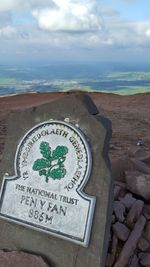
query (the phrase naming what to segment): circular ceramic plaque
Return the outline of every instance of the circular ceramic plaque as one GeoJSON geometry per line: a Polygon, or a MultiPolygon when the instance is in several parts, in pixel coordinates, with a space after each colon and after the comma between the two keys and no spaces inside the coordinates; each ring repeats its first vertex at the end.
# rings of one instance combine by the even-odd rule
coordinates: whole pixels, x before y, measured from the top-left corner
{"type": "Polygon", "coordinates": [[[68,191],[73,189],[75,186],[76,190],[81,183],[86,181],[90,173],[91,167],[91,154],[87,143],[81,131],[74,127],[66,123],[58,121],[50,121],[39,125],[29,131],[21,143],[18,149],[16,156],[16,163],[17,173],[22,176],[26,179],[31,176],[38,181],[44,181],[48,185],[50,184],[55,187],[58,184],[66,187],[68,191]],[[74,184],[71,183],[73,178],[74,184]]]}

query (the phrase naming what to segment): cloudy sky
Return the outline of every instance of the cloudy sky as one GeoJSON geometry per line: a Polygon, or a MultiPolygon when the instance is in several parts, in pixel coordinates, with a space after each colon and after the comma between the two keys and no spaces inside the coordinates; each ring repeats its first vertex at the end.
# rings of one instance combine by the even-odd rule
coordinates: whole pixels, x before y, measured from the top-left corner
{"type": "Polygon", "coordinates": [[[133,62],[150,61],[150,0],[0,0],[0,64],[7,63],[41,62],[74,61],[129,61],[133,62]]]}

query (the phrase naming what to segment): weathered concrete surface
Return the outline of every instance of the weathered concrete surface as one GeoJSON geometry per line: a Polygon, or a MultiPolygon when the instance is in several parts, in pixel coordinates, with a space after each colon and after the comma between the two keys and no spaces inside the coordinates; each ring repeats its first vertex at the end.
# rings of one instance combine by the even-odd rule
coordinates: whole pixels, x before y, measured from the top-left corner
{"type": "Polygon", "coordinates": [[[0,177],[1,183],[5,172],[9,173],[10,177],[14,175],[14,159],[17,146],[20,141],[27,131],[37,124],[51,119],[64,121],[63,120],[68,117],[73,125],[78,124],[81,131],[85,134],[86,138],[90,145],[93,159],[93,167],[90,179],[84,190],[84,191],[90,195],[96,196],[96,206],[90,242],[88,249],[83,247],[47,234],[36,231],[4,220],[0,220],[0,248],[8,250],[23,250],[42,255],[47,258],[50,264],[54,267],[92,267],[103,267],[105,263],[105,259],[107,251],[107,247],[110,223],[111,223],[112,199],[112,183],[108,155],[108,144],[111,134],[111,127],[110,122],[99,115],[98,111],[90,99],[90,98],[83,95],[71,96],[63,97],[65,98],[55,102],[30,109],[24,111],[11,113],[7,122],[7,133],[3,158],[0,167],[0,177]]]}

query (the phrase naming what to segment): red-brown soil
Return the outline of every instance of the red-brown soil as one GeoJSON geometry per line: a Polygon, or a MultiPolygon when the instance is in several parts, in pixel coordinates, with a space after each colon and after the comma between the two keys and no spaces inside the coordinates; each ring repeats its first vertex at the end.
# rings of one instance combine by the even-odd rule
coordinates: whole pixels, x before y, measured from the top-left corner
{"type": "MultiPolygon", "coordinates": [[[[130,96],[121,96],[112,94],[94,93],[88,93],[93,100],[98,108],[100,113],[108,117],[112,122],[113,133],[112,138],[112,143],[119,149],[116,149],[114,156],[116,156],[119,154],[124,154],[124,150],[125,151],[132,146],[136,146],[138,138],[144,139],[146,149],[150,149],[150,133],[149,135],[150,127],[150,93],[132,95],[130,96]]],[[[44,93],[42,94],[36,93],[34,94],[28,94],[5,97],[0,97],[0,111],[1,117],[12,110],[17,110],[24,109],[35,106],[52,101],[65,95],[65,93],[44,93]]]]}

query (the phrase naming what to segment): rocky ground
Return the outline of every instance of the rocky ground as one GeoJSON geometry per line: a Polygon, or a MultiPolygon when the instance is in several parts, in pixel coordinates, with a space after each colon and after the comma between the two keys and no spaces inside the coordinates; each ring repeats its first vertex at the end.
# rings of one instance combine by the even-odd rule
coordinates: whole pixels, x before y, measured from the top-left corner
{"type": "MultiPolygon", "coordinates": [[[[120,96],[109,94],[92,93],[90,95],[97,106],[101,114],[107,116],[112,122],[112,127],[113,131],[109,154],[111,159],[113,176],[114,176],[114,197],[112,221],[107,261],[106,263],[106,267],[150,267],[150,133],[150,111],[149,113],[150,94],[145,94],[129,96],[120,96]],[[137,145],[140,138],[142,142],[141,146],[137,145]]],[[[62,94],[32,94],[34,95],[29,95],[9,97],[0,99],[0,159],[1,159],[5,142],[5,138],[7,127],[5,120],[9,112],[14,109],[18,110],[48,102],[54,99],[62,96],[62,94]]],[[[2,253],[2,258],[6,258],[5,257],[2,253]]]]}
{"type": "Polygon", "coordinates": [[[110,147],[110,157],[112,165],[112,169],[114,180],[114,199],[112,221],[109,246],[106,267],[139,267],[141,266],[150,267],[150,134],[150,114],[149,110],[150,94],[141,94],[143,95],[125,96],[125,97],[110,95],[108,98],[106,94],[99,98],[95,95],[93,99],[101,112],[111,119],[113,132],[110,147]],[[142,138],[141,146],[139,146],[138,140],[142,138]]]}
{"type": "Polygon", "coordinates": [[[141,266],[150,267],[150,153],[142,147],[138,147],[136,151],[133,152],[112,161],[113,170],[116,175],[116,178],[114,188],[114,200],[112,220],[109,247],[107,260],[106,267],[139,267],[141,266]],[[117,166],[120,168],[117,170],[117,166]]]}

